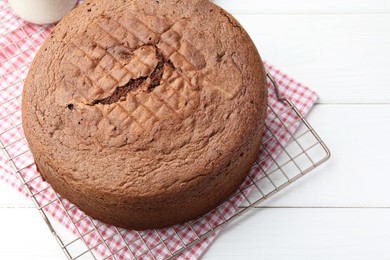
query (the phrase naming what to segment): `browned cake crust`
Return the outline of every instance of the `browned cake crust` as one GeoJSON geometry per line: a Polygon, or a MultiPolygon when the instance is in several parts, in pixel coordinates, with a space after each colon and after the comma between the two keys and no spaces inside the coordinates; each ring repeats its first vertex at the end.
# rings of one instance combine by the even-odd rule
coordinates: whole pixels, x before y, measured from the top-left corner
{"type": "Polygon", "coordinates": [[[130,0],[112,0],[108,1],[88,1],[73,11],[60,22],[41,48],[33,62],[26,80],[23,96],[23,127],[39,171],[55,190],[94,218],[122,227],[137,229],[159,228],[187,221],[210,211],[235,191],[246,176],[257,156],[263,132],[267,98],[265,74],[258,52],[246,32],[232,16],[208,0],[130,0]]]}

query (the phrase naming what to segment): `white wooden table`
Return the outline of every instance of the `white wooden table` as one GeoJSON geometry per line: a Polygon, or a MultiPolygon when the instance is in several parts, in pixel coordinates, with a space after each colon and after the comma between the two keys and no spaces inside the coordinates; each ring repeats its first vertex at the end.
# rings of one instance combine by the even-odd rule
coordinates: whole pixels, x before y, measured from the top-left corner
{"type": "MultiPolygon", "coordinates": [[[[218,0],[217,2],[231,12],[242,23],[254,40],[264,59],[318,92],[321,98],[314,108],[308,119],[331,149],[333,155],[330,161],[266,202],[264,208],[252,210],[251,214],[229,225],[205,254],[204,259],[309,259],[390,259],[390,136],[390,1],[381,0],[330,0],[326,1],[314,0],[309,1],[297,0],[244,0],[236,1],[218,0]]],[[[32,203],[6,184],[0,181],[0,259],[64,259],[65,257],[32,203]]]]}

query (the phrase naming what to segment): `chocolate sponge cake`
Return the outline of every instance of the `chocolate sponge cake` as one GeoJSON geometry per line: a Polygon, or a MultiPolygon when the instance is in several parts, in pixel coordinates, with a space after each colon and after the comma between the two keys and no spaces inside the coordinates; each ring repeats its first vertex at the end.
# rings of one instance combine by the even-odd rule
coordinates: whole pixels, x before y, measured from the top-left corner
{"type": "Polygon", "coordinates": [[[22,106],[24,131],[39,171],[57,192],[94,218],[121,227],[136,229],[160,228],[190,220],[210,211],[234,192],[246,177],[257,156],[262,138],[267,105],[266,77],[260,57],[248,34],[232,16],[208,0],[98,0],[86,2],[74,10],[60,22],[35,57],[25,83],[22,106]]]}

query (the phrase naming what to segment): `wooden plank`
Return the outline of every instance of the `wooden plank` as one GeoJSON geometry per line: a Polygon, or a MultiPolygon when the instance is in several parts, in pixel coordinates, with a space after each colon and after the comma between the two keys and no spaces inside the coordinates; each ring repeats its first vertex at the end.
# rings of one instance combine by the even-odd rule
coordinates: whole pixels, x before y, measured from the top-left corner
{"type": "Polygon", "coordinates": [[[204,255],[204,260],[213,259],[265,259],[269,260],[294,259],[309,259],[314,260],[337,259],[341,260],[386,259],[390,259],[390,221],[390,209],[262,209],[255,211],[250,215],[230,224],[222,233],[204,255]]]}
{"type": "Polygon", "coordinates": [[[1,180],[0,181],[0,208],[4,208],[23,207],[34,207],[34,205],[32,201],[31,200],[20,193],[15,188],[11,187],[11,185],[1,180]]]}
{"type": "MultiPolygon", "coordinates": [[[[386,209],[257,209],[251,214],[229,225],[209,249],[205,255],[204,259],[235,259],[239,256],[245,259],[364,259],[386,259],[390,256],[389,241],[390,225],[388,221],[390,217],[390,210],[386,209]]],[[[3,235],[0,236],[0,259],[65,259],[59,247],[35,209],[7,209],[1,208],[0,213],[1,218],[0,227],[3,235]]]]}
{"type": "Polygon", "coordinates": [[[321,98],[319,103],[390,103],[390,90],[389,86],[390,78],[390,53],[387,48],[390,44],[390,36],[389,32],[390,14],[361,15],[237,15],[236,17],[246,29],[253,39],[262,57],[286,73],[318,92],[321,98]]]}
{"type": "Polygon", "coordinates": [[[311,207],[320,206],[324,207],[333,206],[352,207],[357,206],[370,207],[390,207],[390,190],[388,186],[390,182],[389,165],[388,166],[390,141],[390,105],[317,105],[308,118],[319,134],[328,145],[332,153],[331,159],[325,164],[292,185],[286,190],[278,194],[262,205],[271,206],[300,206],[311,207]]]}
{"type": "Polygon", "coordinates": [[[354,13],[390,13],[390,5],[389,1],[383,0],[362,0],[358,1],[352,0],[342,0],[344,1],[332,0],[325,1],[317,0],[306,1],[304,0],[276,0],[272,1],[266,0],[242,0],[238,1],[214,0],[214,2],[233,14],[302,14],[335,13],[345,14],[354,13]]]}
{"type": "Polygon", "coordinates": [[[32,208],[0,208],[0,228],[1,232],[0,239],[0,259],[40,259],[66,259],[61,249],[52,235],[36,209],[32,208]]]}

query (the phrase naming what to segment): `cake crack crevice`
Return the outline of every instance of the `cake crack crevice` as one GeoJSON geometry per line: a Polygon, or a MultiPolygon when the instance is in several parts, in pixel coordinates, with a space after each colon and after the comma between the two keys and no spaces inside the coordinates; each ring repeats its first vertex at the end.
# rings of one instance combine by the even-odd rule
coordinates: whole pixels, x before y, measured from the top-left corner
{"type": "Polygon", "coordinates": [[[158,62],[153,71],[147,76],[142,76],[138,78],[134,79],[130,79],[128,83],[123,86],[117,86],[114,92],[109,96],[105,98],[95,100],[90,104],[94,105],[98,104],[107,105],[115,103],[126,97],[129,92],[137,92],[137,90],[141,89],[148,92],[152,92],[155,88],[161,85],[161,81],[163,77],[165,68],[167,66],[174,70],[176,69],[173,64],[170,60],[166,59],[160,50],[155,46],[154,47],[156,50],[156,57],[158,62]]]}

